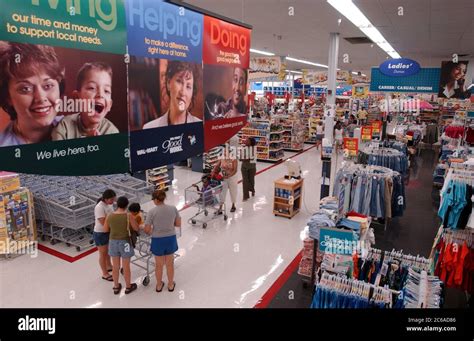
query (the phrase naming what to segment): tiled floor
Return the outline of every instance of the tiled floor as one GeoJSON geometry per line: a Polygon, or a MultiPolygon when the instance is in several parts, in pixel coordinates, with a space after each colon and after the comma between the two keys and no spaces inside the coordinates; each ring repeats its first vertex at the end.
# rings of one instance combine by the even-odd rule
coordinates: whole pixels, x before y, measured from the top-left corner
{"type": "MultiPolygon", "coordinates": [[[[153,274],[149,286],[145,287],[141,284],[146,271],[132,266],[132,278],[140,287],[132,295],[113,295],[112,284],[101,279],[97,262],[98,256],[96,252],[72,263],[40,251],[36,259],[26,255],[8,261],[0,260],[0,307],[197,307],[253,307],[301,249],[303,232],[308,218],[317,206],[319,200],[321,165],[318,151],[314,147],[293,158],[301,164],[305,181],[303,193],[303,208],[292,220],[272,215],[273,181],[286,173],[285,164],[280,164],[263,172],[256,177],[256,196],[245,203],[241,201],[241,184],[236,212],[230,215],[226,223],[222,219],[212,220],[206,229],[188,224],[186,220],[196,212],[194,207],[184,209],[181,213],[184,222],[181,236],[178,241],[180,247],[176,264],[176,290],[172,293],[165,291],[157,294],[154,289],[156,285],[153,274]]],[[[175,179],[172,190],[168,192],[168,202],[180,208],[184,206],[184,188],[200,179],[201,174],[177,167],[175,171],[175,179]]],[[[259,171],[272,165],[265,163],[257,163],[259,171]]],[[[295,154],[286,152],[287,158],[295,154]]]]}

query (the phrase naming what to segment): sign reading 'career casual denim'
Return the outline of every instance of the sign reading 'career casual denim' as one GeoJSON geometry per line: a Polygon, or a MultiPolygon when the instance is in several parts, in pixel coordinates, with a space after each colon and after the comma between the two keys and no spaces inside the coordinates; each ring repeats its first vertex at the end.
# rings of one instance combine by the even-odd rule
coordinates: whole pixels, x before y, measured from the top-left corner
{"type": "Polygon", "coordinates": [[[379,66],[379,71],[386,75],[397,77],[414,75],[420,71],[420,67],[419,63],[413,60],[405,58],[399,58],[397,59],[391,59],[384,62],[379,66]]]}
{"type": "Polygon", "coordinates": [[[430,93],[438,93],[440,74],[440,68],[421,68],[418,73],[413,75],[394,77],[383,74],[379,68],[372,68],[371,75],[370,91],[379,92],[407,92],[430,93]]]}
{"type": "Polygon", "coordinates": [[[172,60],[202,62],[203,15],[181,7],[158,0],[126,0],[126,12],[127,20],[129,53],[133,55],[145,57],[171,59],[172,60]]]}

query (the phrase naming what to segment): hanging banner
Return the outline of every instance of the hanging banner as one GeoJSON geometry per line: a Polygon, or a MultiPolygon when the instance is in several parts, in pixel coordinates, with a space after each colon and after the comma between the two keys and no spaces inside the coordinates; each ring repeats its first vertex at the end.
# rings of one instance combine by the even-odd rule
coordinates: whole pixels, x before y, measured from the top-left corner
{"type": "MultiPolygon", "coordinates": [[[[305,84],[323,85],[327,85],[328,71],[320,71],[308,69],[303,69],[302,82],[305,84]]],[[[336,83],[348,83],[351,77],[349,71],[339,70],[336,75],[336,83]]]]}
{"type": "Polygon", "coordinates": [[[204,16],[203,60],[204,64],[204,106],[205,128],[206,135],[204,148],[206,151],[220,144],[224,143],[233,136],[245,125],[247,118],[247,90],[250,47],[250,30],[245,28],[210,17],[204,16]]]}
{"type": "Polygon", "coordinates": [[[168,59],[182,61],[202,62],[203,16],[202,14],[159,0],[126,0],[126,4],[128,39],[129,53],[136,56],[168,59]]]}
{"type": "Polygon", "coordinates": [[[381,133],[382,122],[380,121],[373,121],[372,124],[372,137],[380,137],[381,133]]]}
{"type": "Polygon", "coordinates": [[[250,57],[249,80],[251,81],[268,77],[276,77],[279,75],[281,67],[281,57],[250,57]]]}
{"type": "Polygon", "coordinates": [[[128,148],[127,79],[124,56],[126,49],[125,9],[123,0],[110,1],[108,6],[102,6],[100,1],[18,1],[0,0],[0,27],[0,116],[0,169],[26,173],[81,175],[124,173],[129,169],[128,148]]]}
{"type": "Polygon", "coordinates": [[[202,68],[200,64],[173,60],[146,58],[132,56],[129,66],[129,106],[130,144],[131,167],[133,171],[148,169],[170,164],[178,160],[184,160],[203,151],[204,147],[203,130],[203,105],[202,68]],[[173,152],[169,152],[169,144],[177,143],[173,152]]]}
{"type": "Polygon", "coordinates": [[[121,54],[126,53],[126,33],[124,0],[113,0],[107,1],[107,6],[103,6],[101,0],[79,1],[54,1],[36,0],[22,1],[0,0],[1,9],[0,18],[0,40],[7,41],[65,47],[69,49],[72,45],[75,49],[121,54]]]}
{"type": "Polygon", "coordinates": [[[251,30],[243,27],[239,26],[208,16],[204,16],[204,23],[203,60],[204,64],[223,65],[221,66],[239,67],[245,69],[249,69],[250,53],[250,36],[251,30]]]}
{"type": "Polygon", "coordinates": [[[199,154],[203,151],[204,140],[202,123],[187,123],[189,124],[171,125],[160,128],[148,129],[137,132],[131,131],[130,142],[132,170],[142,170],[175,163],[199,154]]]}
{"type": "Polygon", "coordinates": [[[438,93],[440,76],[440,68],[421,68],[417,74],[406,76],[397,76],[397,77],[385,75],[377,68],[372,68],[371,73],[370,92],[408,92],[431,93],[438,93]]]}
{"type": "Polygon", "coordinates": [[[356,156],[357,156],[358,150],[358,138],[344,138],[344,149],[347,155],[351,157],[356,156]]]}
{"type": "Polygon", "coordinates": [[[369,93],[368,86],[363,86],[365,85],[360,86],[356,85],[353,85],[352,88],[352,97],[356,99],[364,99],[368,97],[369,93]]]}
{"type": "Polygon", "coordinates": [[[347,82],[347,84],[353,85],[351,84],[357,84],[362,85],[360,84],[365,84],[369,85],[370,83],[370,79],[368,76],[361,74],[355,75],[351,73],[349,73],[349,78],[347,82]]]}
{"type": "Polygon", "coordinates": [[[419,63],[411,59],[403,58],[399,58],[397,59],[390,59],[380,64],[379,69],[383,74],[390,76],[397,77],[414,75],[420,71],[420,67],[419,63]]]}
{"type": "Polygon", "coordinates": [[[239,67],[232,68],[214,65],[204,65],[204,105],[206,138],[204,147],[206,151],[216,146],[224,143],[233,136],[245,125],[247,118],[247,106],[246,85],[247,71],[239,67]],[[212,136],[207,134],[207,132],[212,132],[212,136]]]}
{"type": "Polygon", "coordinates": [[[129,113],[131,170],[135,171],[153,168],[184,160],[202,152],[204,148],[203,117],[203,74],[202,65],[203,15],[199,13],[159,0],[126,0],[126,8],[129,52],[132,56],[129,65],[129,113]]]}
{"type": "Polygon", "coordinates": [[[370,141],[372,138],[372,126],[362,126],[361,131],[361,140],[365,142],[366,141],[370,141]]]}
{"type": "Polygon", "coordinates": [[[460,61],[457,63],[450,61],[442,61],[441,72],[439,84],[439,88],[438,97],[442,98],[465,99],[470,99],[472,90],[469,88],[472,83],[466,81],[466,75],[469,75],[468,69],[469,63],[468,61],[460,61]]]}

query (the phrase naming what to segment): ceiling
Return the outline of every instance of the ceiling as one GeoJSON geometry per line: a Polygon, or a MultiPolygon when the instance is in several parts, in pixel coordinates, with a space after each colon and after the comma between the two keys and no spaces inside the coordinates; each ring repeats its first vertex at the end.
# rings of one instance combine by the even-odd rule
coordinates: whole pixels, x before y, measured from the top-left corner
{"type": "MultiPolygon", "coordinates": [[[[377,66],[389,56],[375,44],[354,45],[344,40],[345,37],[364,37],[363,33],[324,0],[186,0],[185,2],[233,19],[252,25],[252,48],[270,51],[282,56],[289,56],[328,65],[329,32],[340,32],[339,57],[338,67],[343,70],[361,71],[369,74],[371,66],[377,66]],[[349,63],[344,63],[343,55],[348,54],[349,63]],[[290,7],[294,7],[294,16],[289,15],[290,7]],[[338,25],[339,17],[343,21],[338,25]]],[[[474,65],[474,0],[352,0],[402,57],[411,58],[418,61],[422,67],[439,67],[441,60],[450,59],[453,53],[471,55],[459,59],[471,59],[474,65]],[[403,16],[398,16],[399,6],[403,7],[403,16]]],[[[297,70],[304,68],[318,68],[294,62],[287,62],[287,68],[297,70]]]]}

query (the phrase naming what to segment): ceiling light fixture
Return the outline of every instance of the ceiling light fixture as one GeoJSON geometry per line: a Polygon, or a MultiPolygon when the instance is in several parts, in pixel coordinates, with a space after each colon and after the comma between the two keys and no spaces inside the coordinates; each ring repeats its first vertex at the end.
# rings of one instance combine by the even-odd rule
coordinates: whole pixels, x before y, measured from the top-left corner
{"type": "Polygon", "coordinates": [[[297,62],[310,65],[326,68],[329,66],[321,64],[308,61],[295,58],[290,57],[286,57],[286,60],[294,61],[297,62]]]}
{"type": "Polygon", "coordinates": [[[251,52],[264,55],[269,56],[275,56],[275,54],[271,52],[261,51],[262,50],[252,49],[251,47],[250,52],[251,52]]]}
{"type": "Polygon", "coordinates": [[[327,2],[354,24],[357,27],[369,38],[375,43],[391,57],[394,58],[402,58],[395,50],[386,40],[379,31],[367,18],[354,3],[350,0],[327,0],[327,2]]]}

